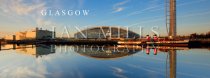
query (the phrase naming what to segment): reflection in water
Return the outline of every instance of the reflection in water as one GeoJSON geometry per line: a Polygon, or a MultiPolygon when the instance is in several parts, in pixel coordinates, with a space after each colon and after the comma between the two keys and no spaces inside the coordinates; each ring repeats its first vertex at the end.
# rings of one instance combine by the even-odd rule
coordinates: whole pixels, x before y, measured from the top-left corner
{"type": "MultiPolygon", "coordinates": [[[[75,46],[73,47],[77,49],[73,49],[76,50],[74,51],[82,55],[97,59],[110,59],[117,58],[121,57],[128,56],[141,51],[144,47],[138,46],[139,47],[135,46],[130,46],[126,45],[122,46],[123,45],[117,46],[90,46],[87,45],[83,46],[75,46]]],[[[148,46],[146,48],[146,54],[148,54],[149,56],[150,50],[151,49],[153,49],[154,55],[157,55],[157,50],[161,50],[167,52],[168,52],[169,56],[170,74],[169,72],[170,78],[176,78],[176,50],[181,50],[181,49],[185,50],[189,48],[185,47],[187,48],[181,47],[165,47],[167,46],[163,47],[164,46],[160,47],[148,46]]],[[[168,75],[166,72],[166,77],[168,77],[168,75]]],[[[167,71],[167,68],[166,69],[167,71]]]]}
{"type": "Polygon", "coordinates": [[[170,50],[169,53],[170,67],[170,78],[176,78],[176,50],[170,50]]]}
{"type": "MultiPolygon", "coordinates": [[[[176,67],[177,61],[177,54],[179,53],[179,59],[186,58],[190,60],[194,58],[191,57],[196,57],[201,53],[193,52],[197,55],[190,55],[191,53],[183,51],[189,49],[186,47],[178,47],[156,46],[138,46],[126,45],[104,46],[77,45],[71,46],[66,47],[74,49],[70,51],[66,51],[67,53],[60,51],[60,46],[50,45],[21,45],[17,46],[11,45],[2,45],[0,53],[5,57],[0,59],[0,69],[6,66],[12,68],[11,66],[7,66],[11,63],[13,66],[13,61],[8,63],[8,60],[13,57],[17,56],[15,59],[23,57],[24,60],[19,61],[19,67],[25,68],[26,67],[35,73],[38,72],[36,68],[39,66],[43,67],[44,71],[47,71],[47,74],[40,73],[46,78],[54,78],[52,77],[61,78],[68,78],[70,77],[75,78],[75,75],[69,75],[69,71],[73,73],[78,72],[83,75],[84,78],[90,78],[104,76],[108,76],[105,78],[117,78],[114,75],[131,78],[135,78],[146,77],[144,78],[153,77],[161,78],[165,77],[168,78],[185,77],[183,78],[190,77],[199,77],[199,74],[204,74],[204,78],[210,75],[203,73],[198,73],[198,75],[188,75],[191,74],[196,74],[196,71],[200,71],[203,70],[208,71],[209,69],[205,67],[209,66],[210,62],[205,63],[207,64],[202,64],[203,62],[198,63],[200,60],[195,58],[192,62],[185,62],[186,59],[180,60],[178,64],[182,63],[181,64],[187,67],[181,67],[183,66],[176,67]],[[5,50],[11,50],[11,52],[17,53],[11,57],[6,57],[2,54],[7,54],[5,50]],[[28,57],[29,56],[21,56],[24,55],[28,55],[34,57],[39,57],[37,58],[31,58],[27,64],[22,66],[28,57]],[[31,61],[35,61],[35,65],[29,65],[31,61]],[[69,52],[71,52],[80,56],[74,56],[69,52]],[[181,53],[189,54],[189,56],[185,56],[181,53]],[[188,66],[194,66],[195,69],[192,69],[188,66]],[[5,62],[3,58],[8,58],[5,62]],[[60,73],[56,76],[53,76],[57,73],[60,73]],[[93,72],[89,72],[90,68],[93,72]],[[29,67],[34,66],[34,69],[29,67]],[[196,62],[197,63],[193,63],[195,59],[196,62]],[[194,72],[188,72],[194,70],[194,72]],[[181,52],[176,52],[177,50],[181,52]],[[102,59],[104,60],[97,60],[102,59]],[[37,60],[37,65],[36,63],[37,60]],[[166,69],[165,67],[166,64],[166,69]]],[[[5,74],[0,71],[0,75],[5,74]]],[[[28,75],[24,73],[20,75],[28,75]]],[[[7,74],[11,72],[6,71],[7,74]]],[[[66,46],[62,46],[63,49],[66,46]]],[[[204,57],[208,59],[210,57],[204,57]]],[[[206,54],[209,55],[208,51],[206,54]]],[[[0,76],[1,78],[5,76],[0,76]]]]}
{"type": "Polygon", "coordinates": [[[134,54],[138,52],[143,52],[145,48],[146,50],[146,54],[150,55],[150,51],[152,51],[154,55],[157,55],[159,51],[160,52],[169,52],[170,54],[171,50],[187,50],[190,48],[186,47],[175,47],[159,46],[145,46],[147,47],[141,46],[126,45],[122,45],[106,46],[102,46],[86,45],[81,45],[79,46],[73,46],[74,48],[74,52],[76,52],[82,55],[94,58],[99,58],[97,59],[102,58],[100,59],[105,58],[103,59],[116,58],[126,56],[128,56],[134,54]]]}
{"type": "MultiPolygon", "coordinates": [[[[129,45],[121,46],[123,45],[117,46],[91,46],[85,45],[83,46],[74,46],[75,50],[74,48],[75,52],[76,52],[82,55],[97,59],[110,59],[122,57],[131,55],[135,53],[139,52],[144,48],[140,46],[139,47],[135,46],[127,46],[129,45]]],[[[176,78],[176,50],[179,49],[187,49],[189,48],[177,47],[159,47],[147,46],[146,49],[146,54],[149,54],[150,53],[150,49],[153,49],[154,55],[157,55],[157,50],[162,50],[169,53],[170,73],[169,72],[170,78],[176,78]]],[[[167,72],[166,75],[168,75],[167,72]]]]}
{"type": "MultiPolygon", "coordinates": [[[[110,59],[117,58],[125,56],[128,56],[138,52],[142,50],[144,48],[140,47],[131,46],[125,45],[127,46],[119,46],[121,47],[117,46],[77,46],[73,47],[77,49],[73,49],[76,50],[74,51],[82,55],[97,59],[110,59]]],[[[157,49],[165,51],[169,53],[170,73],[169,72],[170,78],[176,78],[176,49],[187,49],[189,48],[177,47],[155,47],[147,46],[146,49],[146,54],[148,54],[149,56],[150,50],[151,49],[153,49],[154,55],[157,55],[157,49]]],[[[166,77],[168,77],[167,74],[166,72],[166,77]]],[[[166,69],[167,71],[167,68],[166,69]]]]}
{"type": "Polygon", "coordinates": [[[20,49],[16,49],[18,53],[21,53],[34,56],[37,57],[41,56],[40,57],[43,55],[47,55],[53,53],[55,53],[55,46],[53,45],[48,46],[46,45],[39,45],[36,47],[35,48],[32,44],[31,46],[33,46],[31,48],[27,48],[26,44],[25,46],[17,46],[21,48],[20,49]]]}
{"type": "Polygon", "coordinates": [[[131,55],[138,52],[142,49],[141,46],[130,46],[126,45],[122,46],[124,45],[112,46],[92,46],[84,45],[82,46],[74,46],[75,50],[74,48],[74,51],[82,55],[87,56],[92,58],[101,59],[111,59],[118,58],[131,55]]]}
{"type": "Polygon", "coordinates": [[[45,45],[21,45],[17,46],[16,44],[13,44],[9,45],[5,45],[1,48],[4,48],[1,50],[12,50],[10,49],[15,50],[16,50],[17,53],[20,53],[33,56],[38,57],[43,55],[52,54],[50,53],[55,53],[55,45],[49,45],[51,46],[45,45]]]}
{"type": "MultiPolygon", "coordinates": [[[[167,73],[168,71],[166,71],[166,78],[169,75],[170,78],[176,78],[176,50],[185,50],[189,48],[181,47],[173,47],[159,46],[153,47],[155,46],[145,46],[147,47],[140,46],[124,45],[106,46],[98,46],[81,45],[79,46],[73,46],[75,52],[80,54],[81,55],[86,56],[91,58],[100,59],[105,59],[103,60],[111,59],[122,58],[122,57],[131,55],[144,50],[145,47],[146,49],[146,54],[148,54],[149,56],[151,49],[154,53],[152,54],[157,55],[158,51],[163,52],[168,52],[169,56],[170,69],[170,73],[168,74],[167,73]]],[[[17,46],[13,44],[14,45],[4,45],[2,50],[15,49],[17,53],[19,53],[33,56],[38,57],[43,55],[47,55],[53,53],[55,53],[56,46],[54,45],[46,46],[48,45],[23,45],[17,46]]],[[[165,69],[167,70],[167,68],[165,69]]]]}

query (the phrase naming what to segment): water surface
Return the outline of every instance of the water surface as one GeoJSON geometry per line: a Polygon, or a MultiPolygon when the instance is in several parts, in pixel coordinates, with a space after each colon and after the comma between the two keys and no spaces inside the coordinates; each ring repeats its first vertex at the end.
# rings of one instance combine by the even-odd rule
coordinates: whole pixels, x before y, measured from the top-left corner
{"type": "Polygon", "coordinates": [[[186,47],[175,47],[171,48],[165,47],[147,47],[143,48],[140,46],[123,46],[89,46],[85,45],[81,46],[72,46],[38,45],[23,45],[19,46],[13,45],[2,45],[0,53],[0,78],[168,78],[172,77],[183,78],[209,78],[210,76],[209,72],[210,72],[210,49],[190,49],[186,47]]]}

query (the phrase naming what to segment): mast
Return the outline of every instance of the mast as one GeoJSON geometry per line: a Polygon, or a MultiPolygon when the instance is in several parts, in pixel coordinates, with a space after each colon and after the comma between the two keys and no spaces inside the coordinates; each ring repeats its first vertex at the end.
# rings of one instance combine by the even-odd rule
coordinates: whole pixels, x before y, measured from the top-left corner
{"type": "Polygon", "coordinates": [[[170,15],[169,14],[170,18],[170,22],[169,33],[169,37],[170,39],[174,39],[176,36],[176,0],[170,0],[170,11],[169,9],[170,15]]]}

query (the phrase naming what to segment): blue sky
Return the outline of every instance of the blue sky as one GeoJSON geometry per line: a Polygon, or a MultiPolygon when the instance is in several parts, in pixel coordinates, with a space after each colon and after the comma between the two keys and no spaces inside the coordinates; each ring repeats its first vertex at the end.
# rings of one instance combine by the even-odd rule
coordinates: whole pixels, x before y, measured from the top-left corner
{"type": "MultiPolygon", "coordinates": [[[[0,0],[0,35],[11,34],[15,32],[27,30],[36,27],[41,27],[45,29],[51,29],[52,26],[56,26],[56,30],[60,33],[64,30],[63,29],[66,25],[71,33],[77,32],[71,27],[77,26],[84,27],[89,26],[87,27],[102,26],[118,26],[125,27],[129,26],[131,30],[136,31],[134,32],[139,32],[139,26],[142,26],[144,30],[143,31],[144,34],[151,34],[150,28],[154,26],[158,26],[160,28],[156,31],[160,32],[160,35],[166,35],[164,2],[166,0],[0,0]],[[89,15],[87,16],[43,16],[39,13],[44,9],[50,9],[48,8],[55,9],[80,10],[85,9],[90,10],[89,15]]],[[[210,0],[177,0],[177,31],[179,35],[187,35],[195,32],[200,33],[204,33],[210,31],[210,0]]]]}

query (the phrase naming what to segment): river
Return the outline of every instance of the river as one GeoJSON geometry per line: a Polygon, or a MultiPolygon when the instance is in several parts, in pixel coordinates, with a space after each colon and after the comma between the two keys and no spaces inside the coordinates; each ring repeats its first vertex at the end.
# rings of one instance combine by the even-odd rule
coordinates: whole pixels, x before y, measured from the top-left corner
{"type": "Polygon", "coordinates": [[[0,78],[209,78],[210,76],[209,71],[210,73],[210,49],[206,48],[196,48],[180,47],[146,46],[145,47],[139,46],[125,46],[121,45],[109,46],[110,45],[103,46],[99,46],[93,45],[95,46],[81,45],[38,45],[1,45],[0,58],[0,78]]]}

